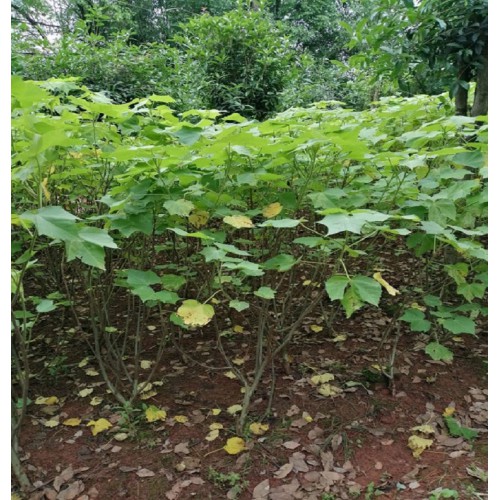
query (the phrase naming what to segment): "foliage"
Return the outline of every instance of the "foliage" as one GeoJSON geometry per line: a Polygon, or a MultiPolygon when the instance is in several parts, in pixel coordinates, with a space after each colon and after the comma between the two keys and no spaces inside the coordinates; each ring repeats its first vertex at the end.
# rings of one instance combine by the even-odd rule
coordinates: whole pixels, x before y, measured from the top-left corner
{"type": "MultiPolygon", "coordinates": [[[[308,317],[320,309],[325,325],[332,325],[340,312],[353,319],[362,308],[383,307],[393,316],[391,335],[395,338],[412,330],[424,338],[428,355],[451,362],[452,337],[479,334],[486,314],[487,256],[485,241],[487,234],[487,122],[468,117],[456,117],[446,97],[384,98],[370,110],[354,111],[330,102],[285,111],[263,122],[249,121],[238,114],[224,116],[217,110],[190,110],[179,115],[169,107],[172,97],[158,94],[118,105],[70,80],[35,82],[12,79],[13,322],[15,350],[27,355],[34,316],[50,314],[56,305],[67,305],[82,342],[86,340],[105,384],[123,408],[156,395],[153,377],[166,343],[173,344],[187,360],[192,356],[183,349],[183,333],[207,329],[214,333],[224,365],[245,390],[236,420],[236,433],[241,436],[248,420],[250,404],[264,377],[280,359],[286,360],[286,348],[308,317]],[[380,272],[377,257],[388,244],[412,253],[421,263],[405,283],[390,268],[380,272]],[[253,367],[242,369],[225,351],[228,334],[235,340],[244,328],[252,328],[253,367]],[[156,363],[141,364],[141,354],[151,312],[156,313],[156,363]],[[226,328],[225,318],[231,318],[234,310],[243,312],[249,323],[226,328]],[[126,298],[127,308],[121,321],[113,313],[113,304],[126,298]]],[[[335,389],[320,378],[319,394],[330,398],[335,389]]],[[[380,366],[393,365],[395,349],[390,359],[381,360],[380,366]]]]}
{"type": "Polygon", "coordinates": [[[246,116],[264,117],[277,108],[280,94],[290,76],[294,57],[291,44],[282,34],[282,28],[260,11],[247,11],[241,8],[217,17],[206,14],[193,18],[182,26],[182,35],[175,37],[177,43],[186,54],[188,60],[195,64],[203,76],[202,87],[196,90],[202,95],[203,107],[218,109],[228,113],[240,113],[246,116]]]}

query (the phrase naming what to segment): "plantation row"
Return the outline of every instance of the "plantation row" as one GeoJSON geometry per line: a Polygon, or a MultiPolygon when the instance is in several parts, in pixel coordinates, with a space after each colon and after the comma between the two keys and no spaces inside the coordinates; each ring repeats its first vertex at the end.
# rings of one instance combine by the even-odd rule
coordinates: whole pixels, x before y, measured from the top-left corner
{"type": "MultiPolygon", "coordinates": [[[[329,325],[339,313],[350,317],[363,307],[378,307],[382,295],[394,305],[390,336],[410,331],[429,333],[426,351],[434,360],[452,360],[453,354],[442,342],[451,335],[476,334],[477,323],[486,313],[483,301],[487,285],[486,219],[487,215],[487,118],[455,116],[446,96],[383,99],[369,110],[355,113],[336,102],[321,102],[308,109],[291,109],[263,122],[249,121],[237,114],[225,116],[215,110],[194,110],[178,114],[170,97],[154,95],[120,106],[69,81],[30,82],[12,78],[13,324],[14,383],[21,410],[29,398],[29,357],[34,344],[41,342],[35,325],[45,317],[63,318],[87,339],[99,366],[99,372],[119,404],[130,405],[150,386],[155,367],[145,380],[139,364],[148,317],[158,318],[157,360],[168,342],[181,343],[183,330],[212,329],[226,364],[244,388],[239,430],[245,424],[251,399],[274,360],[286,357],[286,348],[305,318],[320,306],[329,325]],[[401,241],[425,263],[421,279],[397,290],[391,284],[391,269],[379,270],[361,263],[379,254],[386,244],[401,241]],[[224,353],[225,319],[239,313],[253,320],[254,366],[250,373],[243,371],[224,353]],[[114,306],[126,296],[126,321],[115,318],[114,306]]],[[[391,378],[393,358],[382,368],[391,378]]],[[[22,410],[13,426],[18,430],[23,414],[22,410]]]]}

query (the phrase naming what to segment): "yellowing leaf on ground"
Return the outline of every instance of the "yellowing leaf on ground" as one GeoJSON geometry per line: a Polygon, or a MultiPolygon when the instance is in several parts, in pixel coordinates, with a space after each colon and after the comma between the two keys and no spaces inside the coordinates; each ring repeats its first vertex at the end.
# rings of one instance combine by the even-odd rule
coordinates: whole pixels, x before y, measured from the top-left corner
{"type": "Polygon", "coordinates": [[[280,213],[282,212],[283,206],[278,202],[274,202],[276,203],[272,203],[265,207],[262,211],[263,216],[269,219],[274,217],[280,213]]]}
{"type": "Polygon", "coordinates": [[[112,425],[107,419],[101,418],[96,421],[92,420],[86,425],[92,427],[91,431],[94,436],[95,436],[99,433],[104,431],[112,427],[112,425]]]}
{"type": "Polygon", "coordinates": [[[141,359],[140,364],[141,369],[147,369],[151,368],[152,364],[152,361],[148,360],[142,360],[141,359]]]}
{"type": "Polygon", "coordinates": [[[64,426],[76,426],[80,425],[81,421],[81,419],[79,418],[69,418],[62,422],[64,426]]]}
{"type": "Polygon", "coordinates": [[[78,365],[79,368],[83,368],[84,367],[88,364],[89,360],[87,357],[83,359],[78,365]]]}
{"type": "Polygon", "coordinates": [[[449,417],[453,415],[455,411],[455,408],[453,407],[446,407],[442,414],[445,417],[449,417]]]}
{"type": "Polygon", "coordinates": [[[314,325],[310,325],[310,329],[315,333],[319,333],[319,332],[323,331],[323,327],[318,325],[312,324],[314,325]]]}
{"type": "Polygon", "coordinates": [[[51,428],[55,427],[59,425],[59,423],[58,416],[56,419],[52,419],[45,421],[43,425],[46,427],[51,428]]]}
{"type": "Polygon", "coordinates": [[[308,286],[311,285],[312,281],[310,280],[307,280],[303,281],[302,285],[304,286],[308,286]]]}
{"type": "Polygon", "coordinates": [[[428,448],[433,444],[433,440],[429,439],[422,438],[413,434],[408,440],[408,447],[413,451],[413,455],[416,459],[422,454],[424,450],[428,448]]]}
{"type": "Polygon", "coordinates": [[[211,411],[212,415],[216,416],[220,414],[222,410],[220,409],[211,409],[211,411]]]}
{"type": "Polygon", "coordinates": [[[138,392],[143,393],[143,392],[147,392],[151,390],[153,386],[152,385],[152,384],[148,382],[148,383],[143,382],[138,385],[138,392]]]}
{"type": "Polygon", "coordinates": [[[340,334],[333,338],[333,342],[341,342],[347,340],[347,335],[343,334],[340,334]]]}
{"type": "Polygon", "coordinates": [[[304,411],[302,414],[302,418],[307,422],[309,423],[313,421],[314,420],[313,418],[308,412],[304,411]]]}
{"type": "Polygon", "coordinates": [[[85,370],[86,375],[91,376],[97,376],[100,374],[93,368],[89,368],[85,370]]]}
{"type": "Polygon", "coordinates": [[[214,440],[218,437],[220,432],[219,429],[213,429],[205,436],[205,440],[209,441],[209,442],[214,440]]]}
{"type": "Polygon", "coordinates": [[[323,384],[324,384],[331,381],[335,378],[333,374],[329,373],[324,373],[324,374],[312,376],[310,380],[314,385],[323,384]]]}
{"type": "Polygon", "coordinates": [[[78,395],[81,397],[85,397],[91,394],[94,390],[93,388],[85,388],[78,392],[78,395]]]}
{"type": "Polygon", "coordinates": [[[223,448],[227,453],[232,455],[237,454],[246,449],[245,446],[245,442],[242,438],[236,437],[234,437],[227,440],[226,444],[223,448]]]}
{"type": "Polygon", "coordinates": [[[195,300],[190,299],[184,301],[177,311],[177,313],[182,319],[185,324],[189,326],[203,326],[209,323],[215,313],[214,308],[208,304],[203,304],[195,300]]]}
{"type": "Polygon", "coordinates": [[[223,218],[223,222],[236,228],[250,228],[254,227],[254,225],[252,221],[249,217],[241,215],[235,215],[233,216],[227,216],[223,218]]]}
{"type": "Polygon", "coordinates": [[[249,429],[254,435],[258,435],[258,436],[262,435],[269,430],[269,425],[267,424],[263,424],[255,422],[251,424],[250,423],[249,429]]]}
{"type": "Polygon", "coordinates": [[[153,390],[150,390],[150,391],[142,393],[141,392],[140,399],[142,400],[146,400],[157,395],[158,394],[157,391],[153,390]]]}
{"type": "Polygon", "coordinates": [[[232,361],[235,365],[240,366],[244,364],[246,360],[243,358],[234,358],[232,361]]]}
{"type": "Polygon", "coordinates": [[[422,425],[414,427],[410,430],[420,432],[424,434],[433,434],[435,433],[435,429],[430,425],[422,425]]]}
{"type": "Polygon", "coordinates": [[[243,333],[244,331],[244,327],[240,325],[236,325],[233,327],[233,331],[236,333],[243,333]]]}
{"type": "Polygon", "coordinates": [[[398,290],[391,286],[388,282],[383,279],[380,272],[377,272],[373,274],[373,279],[378,282],[381,286],[385,288],[388,293],[392,296],[394,296],[400,293],[398,290]]]}
{"type": "Polygon", "coordinates": [[[196,210],[188,217],[188,221],[196,228],[200,228],[206,224],[209,218],[209,213],[205,211],[201,210],[196,210]]]}
{"type": "Polygon", "coordinates": [[[233,415],[242,410],[242,406],[240,404],[236,404],[227,408],[227,412],[231,415],[233,415]]]}
{"type": "Polygon", "coordinates": [[[187,423],[189,421],[188,417],[181,415],[177,415],[173,417],[176,422],[181,423],[187,423]]]}
{"type": "Polygon", "coordinates": [[[317,389],[318,393],[326,397],[335,396],[341,395],[343,391],[339,387],[326,383],[327,384],[323,384],[317,389]]]}
{"type": "Polygon", "coordinates": [[[98,396],[94,396],[90,402],[90,405],[95,406],[96,406],[102,403],[103,402],[103,398],[98,396]]]}
{"type": "Polygon", "coordinates": [[[235,379],[238,377],[233,373],[235,372],[229,371],[225,372],[224,371],[224,376],[230,379],[235,379]]]}
{"type": "Polygon", "coordinates": [[[215,423],[210,424],[209,429],[212,430],[223,429],[223,424],[217,422],[213,422],[215,423]]]}
{"type": "Polygon", "coordinates": [[[120,442],[125,440],[128,438],[128,434],[123,432],[122,433],[118,433],[113,436],[113,439],[120,442]]]}
{"type": "Polygon", "coordinates": [[[54,396],[46,397],[39,396],[35,401],[35,405],[44,405],[51,406],[57,404],[59,401],[58,397],[54,396]]]}
{"type": "Polygon", "coordinates": [[[153,405],[150,405],[145,411],[145,415],[148,422],[163,421],[166,419],[166,411],[160,409],[153,405]]]}

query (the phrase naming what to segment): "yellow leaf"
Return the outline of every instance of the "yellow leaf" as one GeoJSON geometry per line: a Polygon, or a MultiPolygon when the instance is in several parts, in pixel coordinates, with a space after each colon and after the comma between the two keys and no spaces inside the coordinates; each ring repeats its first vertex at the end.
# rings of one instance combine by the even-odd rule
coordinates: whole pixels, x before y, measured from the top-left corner
{"type": "Polygon", "coordinates": [[[210,430],[214,430],[223,429],[223,424],[215,422],[211,424],[210,424],[209,428],[210,430]]]}
{"type": "Polygon", "coordinates": [[[178,308],[177,313],[182,319],[185,324],[191,326],[203,326],[209,323],[215,313],[214,308],[208,304],[203,304],[195,300],[190,299],[183,301],[183,305],[178,308]]]}
{"type": "Polygon", "coordinates": [[[245,359],[243,358],[234,358],[232,361],[235,365],[240,366],[244,364],[245,363],[245,359]]]}
{"type": "Polygon", "coordinates": [[[216,416],[220,414],[222,410],[220,409],[212,409],[211,411],[212,415],[216,416]]]}
{"type": "Polygon", "coordinates": [[[216,298],[215,297],[211,299],[210,302],[216,305],[220,304],[220,301],[216,298]]]}
{"type": "Polygon", "coordinates": [[[209,218],[209,213],[205,211],[201,210],[196,210],[188,217],[188,221],[196,228],[200,228],[206,224],[209,218]]]}
{"type": "Polygon", "coordinates": [[[312,376],[310,380],[314,385],[323,384],[324,384],[335,379],[334,375],[330,373],[324,373],[324,374],[312,376]]]}
{"type": "Polygon", "coordinates": [[[81,419],[79,418],[71,418],[64,421],[63,420],[63,425],[70,426],[76,426],[80,425],[81,421],[81,419]]]}
{"type": "Polygon", "coordinates": [[[90,405],[95,406],[96,406],[102,403],[103,402],[103,398],[98,396],[94,396],[90,402],[90,405]]]}
{"type": "Polygon", "coordinates": [[[89,361],[87,357],[83,359],[78,365],[78,367],[82,368],[86,366],[87,365],[89,361]]]}
{"type": "Polygon", "coordinates": [[[414,431],[420,432],[424,434],[433,434],[435,433],[435,429],[430,425],[420,425],[422,426],[417,426],[412,428],[411,430],[414,431]]]}
{"type": "Polygon", "coordinates": [[[150,391],[143,393],[141,393],[140,398],[142,400],[146,400],[151,398],[152,397],[157,395],[158,394],[157,391],[153,390],[150,390],[150,391]]]}
{"type": "Polygon", "coordinates": [[[141,369],[147,369],[151,368],[152,364],[152,361],[148,360],[142,360],[141,359],[140,364],[141,369]]]}
{"type": "Polygon", "coordinates": [[[314,325],[314,324],[310,326],[310,328],[314,333],[318,333],[322,331],[323,329],[323,327],[322,326],[314,325]]]}
{"type": "Polygon", "coordinates": [[[217,429],[213,429],[205,436],[205,440],[210,441],[212,441],[216,439],[219,435],[219,430],[217,429]]]}
{"type": "Polygon", "coordinates": [[[424,312],[426,311],[426,307],[424,306],[422,306],[415,302],[411,303],[410,307],[414,309],[420,310],[420,311],[424,312]]]}
{"type": "Polygon", "coordinates": [[[341,342],[346,340],[347,339],[347,335],[343,334],[340,334],[333,338],[333,342],[341,342]]]}
{"type": "Polygon", "coordinates": [[[388,282],[383,279],[380,272],[377,272],[373,274],[373,278],[382,285],[391,296],[394,296],[400,293],[398,290],[391,286],[388,282]]]}
{"type": "Polygon", "coordinates": [[[302,285],[304,286],[308,286],[311,285],[312,281],[310,280],[307,280],[303,281],[302,285]]]}
{"type": "Polygon", "coordinates": [[[378,364],[372,364],[371,367],[375,370],[382,373],[383,371],[383,367],[382,367],[378,364]]]}
{"type": "Polygon", "coordinates": [[[228,371],[224,373],[224,377],[225,376],[230,379],[236,379],[237,377],[232,371],[228,371]]]}
{"type": "Polygon", "coordinates": [[[107,419],[101,418],[96,421],[92,420],[86,425],[92,427],[91,431],[94,436],[101,432],[102,432],[112,427],[112,425],[107,419]]]}
{"type": "Polygon", "coordinates": [[[269,425],[267,424],[263,424],[255,422],[251,424],[250,423],[249,429],[253,434],[258,435],[262,435],[269,430],[269,425]]]}
{"type": "Polygon", "coordinates": [[[223,221],[227,224],[233,227],[238,228],[250,228],[254,227],[254,225],[252,221],[249,217],[241,215],[235,215],[233,216],[227,216],[223,218],[223,221]]]}
{"type": "Polygon", "coordinates": [[[47,188],[48,178],[46,178],[48,177],[44,178],[41,184],[42,189],[46,199],[50,204],[51,195],[47,188]]]}
{"type": "Polygon", "coordinates": [[[278,201],[267,206],[262,210],[262,214],[267,218],[272,218],[279,214],[282,211],[283,207],[278,201]]]}
{"type": "Polygon", "coordinates": [[[44,422],[44,426],[47,427],[51,428],[55,427],[59,425],[59,421],[57,420],[52,419],[44,422]]]}
{"type": "Polygon", "coordinates": [[[227,412],[231,415],[233,415],[242,410],[242,406],[240,404],[236,404],[227,408],[227,412]]]}
{"type": "Polygon", "coordinates": [[[44,404],[45,405],[49,406],[57,404],[60,400],[55,396],[48,397],[44,397],[40,396],[35,400],[35,404],[40,405],[44,404]]]}
{"type": "Polygon", "coordinates": [[[454,414],[455,410],[455,408],[453,407],[446,407],[442,415],[445,417],[449,417],[454,414]]]}
{"type": "Polygon", "coordinates": [[[233,331],[236,333],[243,333],[244,331],[244,327],[240,325],[236,325],[233,327],[233,331]]]}
{"type": "Polygon", "coordinates": [[[89,368],[85,370],[85,373],[89,376],[97,376],[100,374],[93,368],[89,368]]]}
{"type": "Polygon", "coordinates": [[[318,393],[326,397],[335,396],[342,394],[343,390],[338,387],[327,383],[323,384],[317,389],[318,393]]]}
{"type": "Polygon", "coordinates": [[[145,383],[143,382],[138,385],[138,392],[140,392],[141,393],[150,391],[152,388],[153,387],[151,383],[145,383]]]}
{"type": "Polygon", "coordinates": [[[314,420],[312,416],[307,412],[304,411],[302,414],[302,418],[307,422],[309,423],[313,421],[314,420]]]}
{"type": "Polygon", "coordinates": [[[145,411],[145,415],[148,422],[153,422],[161,420],[161,421],[165,421],[166,417],[166,411],[160,409],[153,405],[150,405],[145,411]]]}
{"type": "Polygon", "coordinates": [[[180,415],[178,415],[173,417],[176,422],[181,423],[187,423],[189,421],[188,417],[180,415]]]}
{"type": "Polygon", "coordinates": [[[123,432],[122,433],[118,433],[113,436],[113,439],[120,442],[125,440],[128,438],[128,434],[123,432]]]}
{"type": "Polygon", "coordinates": [[[78,392],[78,395],[81,397],[85,397],[89,395],[93,392],[94,389],[92,388],[85,388],[78,392]]]}
{"type": "Polygon", "coordinates": [[[422,454],[424,450],[428,448],[433,444],[433,440],[429,439],[425,439],[415,435],[412,435],[408,440],[408,447],[413,451],[413,455],[416,459],[422,454]]]}
{"type": "Polygon", "coordinates": [[[246,449],[245,446],[245,442],[242,438],[238,437],[234,437],[227,440],[226,444],[223,448],[227,453],[232,455],[237,454],[246,449]]]}

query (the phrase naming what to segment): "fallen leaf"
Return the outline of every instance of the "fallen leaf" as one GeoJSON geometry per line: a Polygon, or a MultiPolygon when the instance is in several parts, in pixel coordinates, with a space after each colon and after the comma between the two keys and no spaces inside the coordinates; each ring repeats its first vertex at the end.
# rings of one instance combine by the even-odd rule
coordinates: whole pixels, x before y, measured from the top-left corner
{"type": "Polygon", "coordinates": [[[69,426],[76,426],[80,425],[81,421],[81,419],[79,418],[69,418],[71,419],[67,419],[61,423],[64,425],[69,426]]]}
{"type": "Polygon", "coordinates": [[[286,441],[288,442],[284,442],[282,446],[288,449],[292,449],[291,450],[298,448],[300,445],[300,443],[295,441],[286,441]]]}
{"type": "Polygon", "coordinates": [[[234,437],[228,439],[225,446],[223,448],[227,453],[233,455],[233,454],[237,454],[246,449],[245,445],[245,441],[242,438],[238,437],[234,437]]]}
{"type": "Polygon", "coordinates": [[[309,467],[304,460],[305,456],[304,454],[299,452],[295,452],[289,459],[289,462],[292,464],[294,472],[307,472],[309,471],[309,467]]]}
{"type": "Polygon", "coordinates": [[[318,393],[326,397],[335,396],[342,394],[342,389],[336,386],[326,383],[328,384],[322,384],[317,390],[318,393]]]}
{"type": "Polygon", "coordinates": [[[243,333],[244,331],[244,327],[240,325],[237,325],[233,326],[233,331],[236,333],[243,333]]]}
{"type": "Polygon", "coordinates": [[[447,417],[452,416],[454,414],[455,410],[455,408],[453,407],[446,407],[442,414],[442,416],[447,417]]]}
{"type": "Polygon", "coordinates": [[[59,425],[59,421],[58,416],[56,419],[52,419],[48,420],[43,423],[44,426],[49,428],[53,428],[59,425]]]}
{"type": "Polygon", "coordinates": [[[177,415],[173,417],[176,422],[181,423],[187,423],[189,421],[188,417],[181,415],[177,415]]]}
{"type": "Polygon", "coordinates": [[[93,368],[89,368],[85,370],[86,375],[91,376],[97,376],[100,374],[93,368]]]}
{"type": "Polygon", "coordinates": [[[378,282],[381,286],[385,288],[389,295],[394,296],[400,293],[398,290],[391,286],[388,282],[383,279],[380,272],[377,272],[373,274],[373,279],[378,282]]]}
{"type": "Polygon", "coordinates": [[[302,417],[305,421],[309,423],[313,421],[314,420],[313,418],[308,412],[304,411],[302,415],[302,417]]]}
{"type": "Polygon", "coordinates": [[[62,485],[66,483],[72,479],[74,475],[74,471],[71,465],[65,469],[54,479],[53,486],[56,491],[59,492],[62,485]]]}
{"type": "Polygon", "coordinates": [[[91,394],[94,390],[93,388],[85,388],[78,392],[78,395],[81,397],[85,397],[91,394]]]}
{"type": "Polygon", "coordinates": [[[215,423],[210,424],[209,428],[210,430],[214,430],[223,429],[224,428],[223,424],[217,422],[213,422],[215,423]]]}
{"type": "Polygon", "coordinates": [[[319,333],[319,332],[323,331],[323,327],[318,325],[312,324],[314,325],[310,325],[310,329],[315,333],[319,333]]]}
{"type": "Polygon", "coordinates": [[[187,445],[189,444],[187,442],[183,442],[178,444],[174,447],[174,453],[179,454],[186,454],[186,455],[190,453],[190,451],[187,445]]]}
{"type": "Polygon", "coordinates": [[[416,459],[422,454],[424,450],[428,448],[433,444],[433,440],[429,439],[422,438],[415,435],[411,435],[408,440],[408,447],[413,451],[413,455],[416,459]]]}
{"type": "Polygon", "coordinates": [[[209,441],[210,442],[214,440],[218,437],[220,432],[219,429],[213,429],[205,436],[205,440],[209,441]]]}
{"type": "Polygon", "coordinates": [[[374,466],[374,467],[376,470],[380,470],[384,467],[383,466],[382,462],[378,461],[377,461],[374,466]]]}
{"type": "Polygon", "coordinates": [[[228,372],[224,372],[224,376],[230,379],[235,379],[238,377],[231,371],[226,371],[228,372]]]}
{"type": "Polygon", "coordinates": [[[142,360],[141,359],[140,364],[141,369],[147,369],[151,368],[152,364],[152,361],[148,360],[142,360]]]}
{"type": "Polygon", "coordinates": [[[59,401],[58,397],[54,396],[46,397],[41,396],[36,399],[34,403],[37,405],[45,405],[49,406],[57,404],[59,401]]]}
{"type": "Polygon", "coordinates": [[[163,421],[165,421],[166,417],[166,411],[160,409],[153,405],[150,405],[145,411],[145,415],[148,422],[163,421]]]}
{"type": "Polygon", "coordinates": [[[484,482],[487,482],[488,478],[488,473],[479,467],[474,464],[470,467],[466,468],[467,473],[471,476],[479,479],[484,482]]]}
{"type": "Polygon", "coordinates": [[[289,462],[280,467],[274,474],[274,477],[281,479],[285,478],[293,469],[293,464],[289,462]]]}
{"type": "Polygon", "coordinates": [[[115,440],[120,442],[125,440],[128,438],[128,434],[123,432],[122,433],[118,433],[113,436],[113,437],[115,440]]]}
{"type": "Polygon", "coordinates": [[[227,408],[227,412],[231,415],[234,415],[242,410],[242,406],[240,404],[236,404],[227,408]]]}
{"type": "Polygon", "coordinates": [[[85,358],[81,361],[80,362],[78,365],[78,367],[82,368],[86,366],[88,364],[89,360],[87,357],[85,358]]]}
{"type": "Polygon", "coordinates": [[[324,374],[312,376],[310,380],[315,385],[324,384],[335,379],[334,375],[330,373],[324,373],[324,374]]]}
{"type": "Polygon", "coordinates": [[[261,482],[255,486],[253,490],[252,497],[253,500],[262,500],[267,499],[269,494],[270,488],[269,479],[266,479],[261,482]]]}
{"type": "Polygon", "coordinates": [[[220,409],[212,409],[211,411],[212,415],[216,416],[220,414],[222,410],[220,409]]]}
{"type": "Polygon", "coordinates": [[[89,404],[93,406],[96,406],[102,403],[103,402],[103,398],[98,396],[94,396],[96,397],[93,397],[89,404]]]}
{"type": "Polygon", "coordinates": [[[249,429],[254,435],[258,435],[258,436],[262,435],[269,430],[269,425],[267,424],[263,424],[255,422],[251,424],[250,423],[249,429]]]}
{"type": "Polygon", "coordinates": [[[59,500],[72,500],[76,498],[84,491],[85,487],[84,483],[80,480],[78,480],[69,485],[69,487],[64,490],[60,491],[56,498],[59,500]]]}
{"type": "Polygon", "coordinates": [[[155,476],[155,474],[154,472],[150,470],[145,468],[142,468],[136,471],[136,475],[140,477],[150,477],[155,476]]]}
{"type": "Polygon", "coordinates": [[[243,358],[234,358],[232,361],[234,365],[240,366],[244,364],[246,360],[243,358]]]}
{"type": "Polygon", "coordinates": [[[142,393],[141,392],[140,399],[142,400],[146,400],[157,395],[158,394],[157,391],[153,390],[150,390],[150,391],[142,393]]]}
{"type": "Polygon", "coordinates": [[[428,425],[420,425],[422,426],[417,426],[412,428],[411,430],[415,431],[420,432],[427,435],[429,434],[433,434],[435,433],[435,429],[432,426],[428,425]]]}
{"type": "Polygon", "coordinates": [[[112,427],[112,425],[107,419],[101,418],[96,421],[92,420],[86,425],[92,427],[91,431],[94,436],[95,436],[99,433],[104,431],[112,427]]]}

